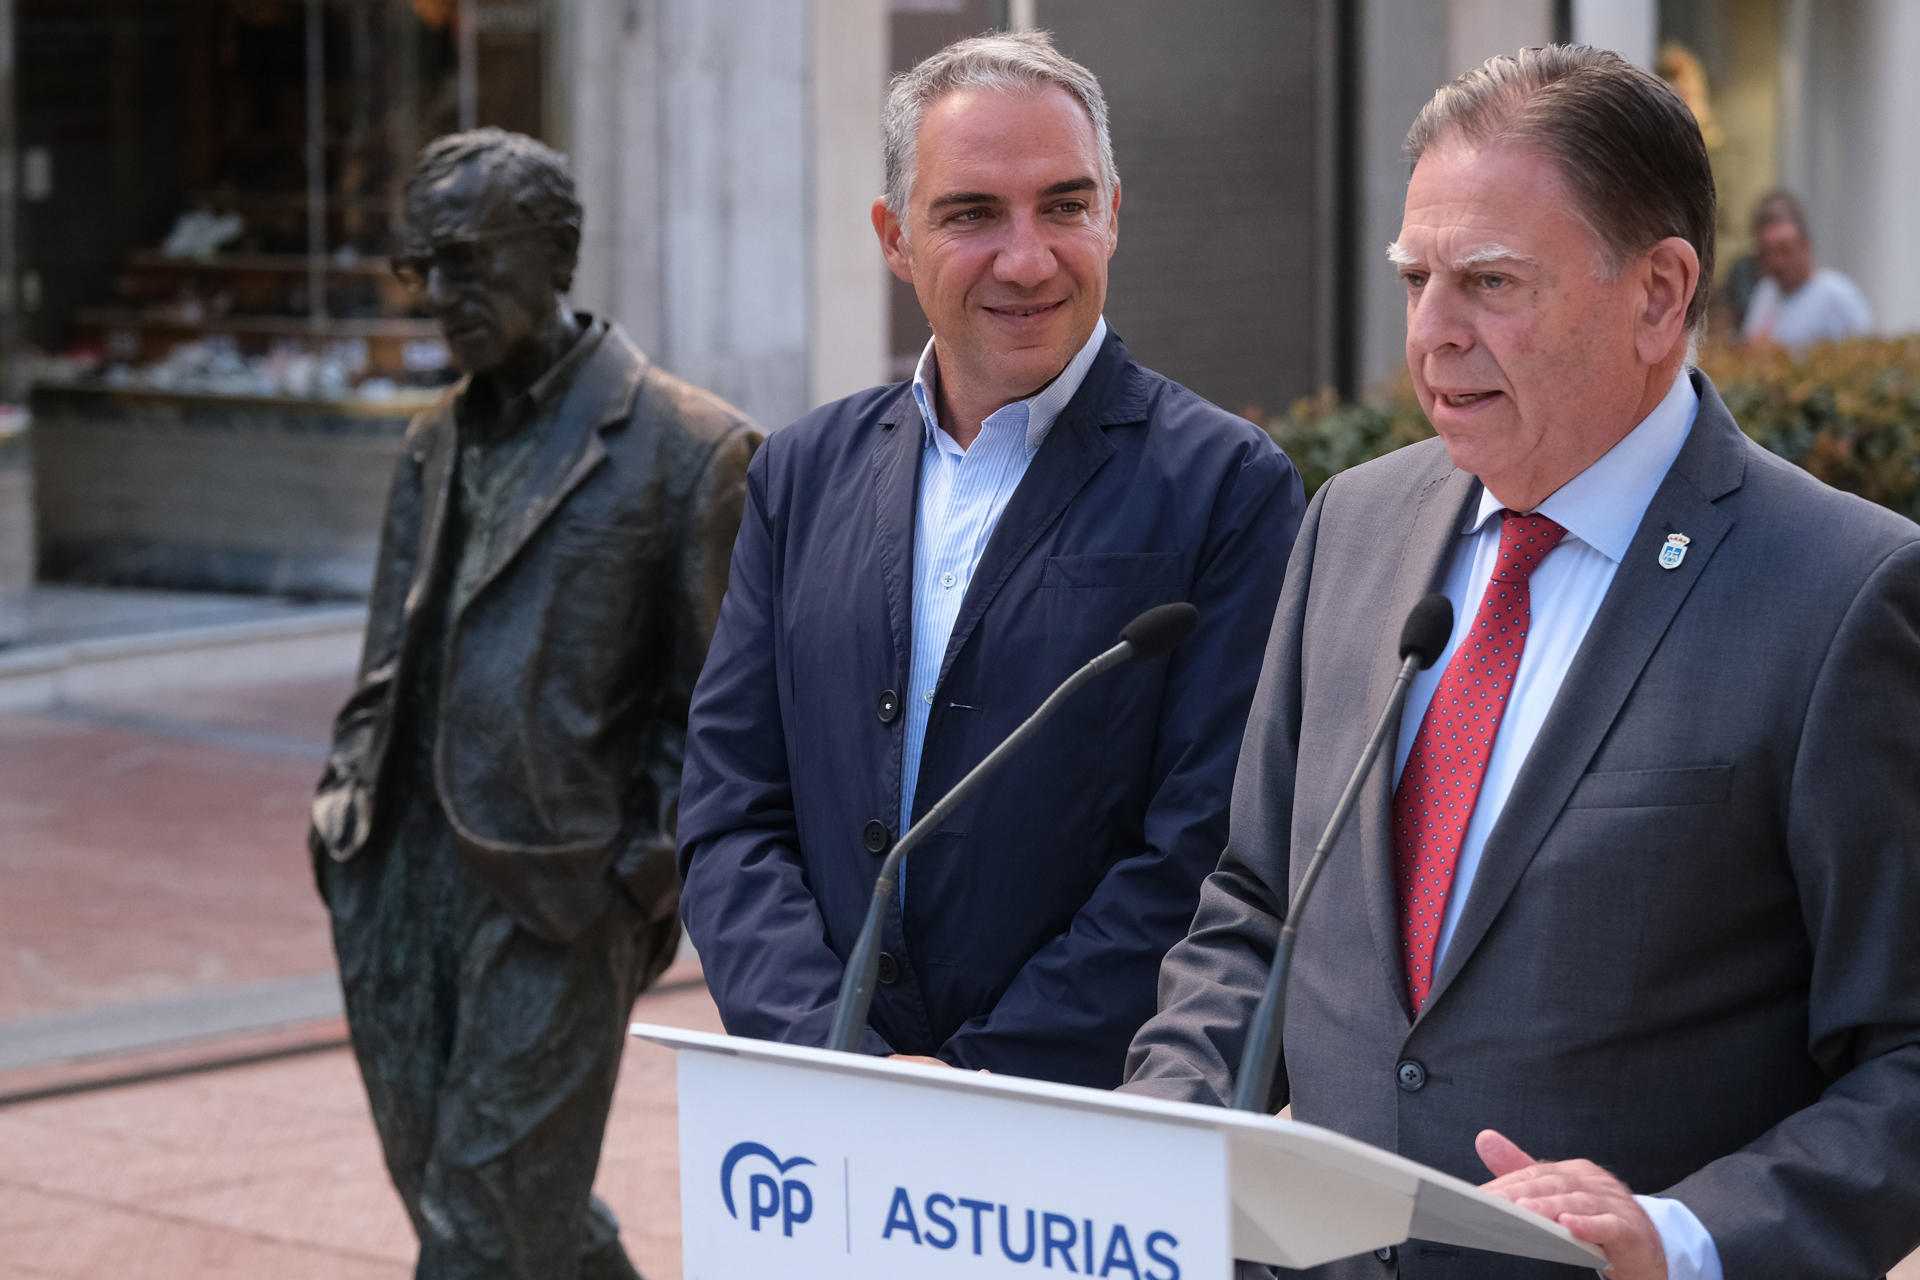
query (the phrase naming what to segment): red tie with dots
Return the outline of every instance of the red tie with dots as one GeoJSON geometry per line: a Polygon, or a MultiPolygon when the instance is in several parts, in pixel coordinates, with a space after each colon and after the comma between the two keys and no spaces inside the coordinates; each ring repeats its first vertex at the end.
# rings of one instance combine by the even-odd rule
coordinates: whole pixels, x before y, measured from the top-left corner
{"type": "Polygon", "coordinates": [[[1429,996],[1436,945],[1458,856],[1523,652],[1530,623],[1530,576],[1567,531],[1548,517],[1503,511],[1497,564],[1470,627],[1441,676],[1405,764],[1392,804],[1393,836],[1404,955],[1411,1006],[1418,1014],[1429,996]]]}

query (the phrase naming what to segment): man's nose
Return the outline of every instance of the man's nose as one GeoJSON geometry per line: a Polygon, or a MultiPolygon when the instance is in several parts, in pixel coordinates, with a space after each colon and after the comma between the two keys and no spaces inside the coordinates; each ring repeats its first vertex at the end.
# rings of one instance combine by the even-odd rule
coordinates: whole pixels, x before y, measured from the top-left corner
{"type": "Polygon", "coordinates": [[[1057,260],[1044,229],[1035,218],[1016,216],[1010,220],[1006,239],[995,258],[995,279],[1021,287],[1036,287],[1050,278],[1057,269],[1057,260]]]}
{"type": "Polygon", "coordinates": [[[1472,346],[1473,336],[1468,309],[1457,291],[1431,282],[1409,300],[1407,315],[1407,344],[1409,351],[1429,352],[1451,346],[1463,349],[1472,346]]]}

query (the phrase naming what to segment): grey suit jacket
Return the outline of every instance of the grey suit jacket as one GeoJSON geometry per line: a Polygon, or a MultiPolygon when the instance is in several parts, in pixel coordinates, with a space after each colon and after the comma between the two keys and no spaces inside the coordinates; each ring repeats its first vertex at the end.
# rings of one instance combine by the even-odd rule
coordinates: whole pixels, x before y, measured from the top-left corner
{"type": "MultiPolygon", "coordinates": [[[[1703,376],[1693,375],[1702,405],[1690,438],[1655,496],[1496,824],[1426,1009],[1414,1021],[1405,1002],[1389,839],[1390,769],[1377,767],[1300,926],[1276,1107],[1477,1182],[1487,1177],[1471,1146],[1479,1128],[1498,1127],[1539,1159],[1592,1157],[1639,1191],[1679,1198],[1712,1233],[1728,1278],[1878,1277],[1920,1241],[1920,527],[1822,484],[1749,442],[1703,376]],[[1692,539],[1681,567],[1662,570],[1656,554],[1670,531],[1692,539]]],[[[1390,688],[1400,619],[1441,580],[1478,485],[1433,440],[1338,476],[1315,496],[1293,554],[1237,774],[1228,849],[1204,888],[1194,925],[1162,967],[1159,1012],[1132,1044],[1129,1089],[1224,1104],[1290,893],[1390,688]]],[[[1396,1256],[1403,1277],[1546,1277],[1576,1270],[1412,1243],[1396,1256]]],[[[1315,1274],[1377,1277],[1391,1271],[1369,1254],[1315,1274]]]]}

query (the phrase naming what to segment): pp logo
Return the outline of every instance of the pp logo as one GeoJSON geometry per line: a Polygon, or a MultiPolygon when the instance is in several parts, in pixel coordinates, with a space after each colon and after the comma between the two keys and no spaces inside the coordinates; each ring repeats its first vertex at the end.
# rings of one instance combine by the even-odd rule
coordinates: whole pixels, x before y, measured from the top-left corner
{"type": "Polygon", "coordinates": [[[784,1176],[797,1167],[815,1165],[811,1159],[797,1156],[784,1162],[766,1146],[752,1142],[741,1142],[729,1150],[722,1163],[720,1178],[724,1204],[732,1218],[739,1218],[733,1192],[735,1167],[747,1159],[761,1159],[771,1166],[773,1173],[754,1172],[748,1177],[746,1202],[751,1230],[758,1232],[763,1222],[778,1216],[784,1236],[792,1237],[794,1227],[809,1220],[814,1209],[810,1188],[798,1178],[784,1176]]]}

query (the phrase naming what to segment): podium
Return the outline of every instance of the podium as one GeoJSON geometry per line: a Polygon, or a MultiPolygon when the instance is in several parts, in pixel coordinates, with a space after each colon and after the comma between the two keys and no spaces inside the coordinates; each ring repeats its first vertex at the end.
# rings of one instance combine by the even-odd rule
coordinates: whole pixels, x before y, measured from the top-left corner
{"type": "Polygon", "coordinates": [[[1415,1239],[1599,1268],[1603,1256],[1558,1225],[1451,1176],[1314,1125],[1231,1110],[636,1023],[633,1035],[677,1051],[684,1273],[688,1280],[739,1280],[751,1276],[894,1280],[904,1277],[1031,1277],[1044,1273],[1144,1280],[1225,1280],[1236,1258],[1301,1268],[1415,1239]]]}

